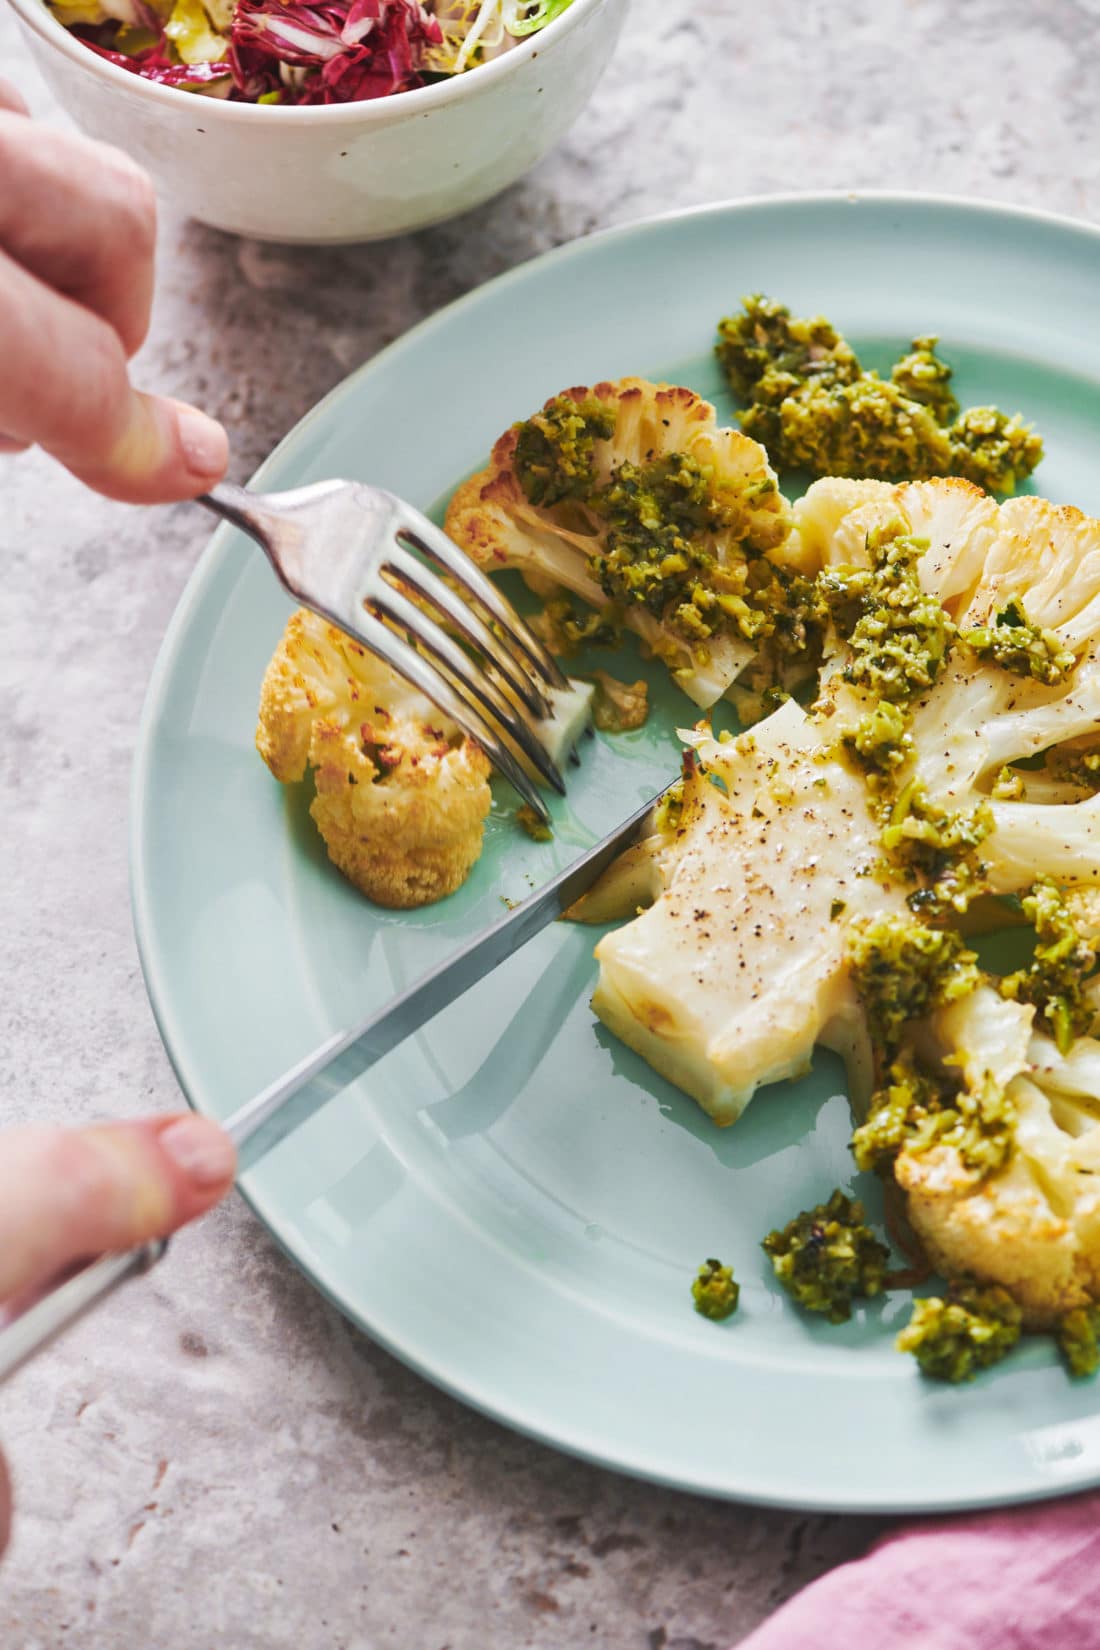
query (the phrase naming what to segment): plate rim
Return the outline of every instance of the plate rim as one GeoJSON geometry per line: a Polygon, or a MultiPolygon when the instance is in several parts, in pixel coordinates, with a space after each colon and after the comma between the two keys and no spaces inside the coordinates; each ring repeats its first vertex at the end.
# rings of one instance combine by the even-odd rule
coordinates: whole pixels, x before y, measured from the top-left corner
{"type": "MultiPolygon", "coordinates": [[[[686,1477],[644,1460],[644,1449],[626,1460],[585,1439],[586,1429],[573,1423],[559,1430],[527,1412],[521,1395],[483,1392],[421,1356],[394,1334],[370,1324],[354,1303],[325,1276],[325,1267],[311,1265],[285,1236],[282,1219],[246,1173],[236,1188],[282,1253],[344,1318],[419,1376],[480,1414],[541,1444],[625,1477],[685,1493],[769,1508],[860,1515],[915,1516],[1020,1505],[1076,1494],[1100,1483],[1100,1467],[1044,1483],[1034,1478],[1011,1493],[998,1490],[945,1498],[924,1492],[906,1497],[803,1492],[796,1497],[754,1482],[707,1482],[697,1471],[686,1477]]],[[[473,287],[409,328],[341,379],[292,426],[250,476],[246,485],[260,487],[291,445],[296,444],[345,397],[353,395],[361,379],[453,320],[490,289],[498,293],[521,281],[534,266],[568,263],[594,246],[644,236],[656,226],[737,215],[764,208],[778,210],[868,204],[891,208],[931,207],[965,219],[998,218],[1066,232],[1100,245],[1100,225],[1062,213],[977,197],[921,191],[835,189],[753,194],[650,214],[571,239],[523,261],[473,287]]],[[[194,1111],[203,1112],[196,1094],[202,1088],[189,1069],[183,1032],[177,1030],[169,987],[162,973],[152,919],[145,805],[159,710],[191,618],[222,561],[223,548],[235,530],[224,523],[214,530],[188,575],[158,647],[135,732],[129,791],[128,851],[131,916],[137,954],[156,1028],[184,1099],[194,1111]]]]}

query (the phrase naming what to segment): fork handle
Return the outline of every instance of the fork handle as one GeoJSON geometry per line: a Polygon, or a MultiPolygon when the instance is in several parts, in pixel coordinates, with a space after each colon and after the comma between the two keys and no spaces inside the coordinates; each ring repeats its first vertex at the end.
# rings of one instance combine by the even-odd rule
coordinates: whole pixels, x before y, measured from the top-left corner
{"type": "Polygon", "coordinates": [[[303,524],[318,506],[340,494],[346,484],[336,481],[325,481],[278,494],[257,493],[228,482],[219,483],[194,501],[254,540],[264,552],[277,578],[289,595],[299,604],[310,608],[330,623],[342,622],[310,596],[306,570],[308,555],[308,533],[303,524]]]}
{"type": "Polygon", "coordinates": [[[228,521],[254,537],[260,527],[257,512],[257,497],[244,488],[228,482],[222,482],[210,489],[208,493],[201,495],[195,500],[220,518],[228,521]]]}
{"type": "Polygon", "coordinates": [[[0,1307],[0,1383],[12,1375],[35,1355],[129,1278],[145,1273],[162,1258],[168,1247],[167,1240],[157,1240],[130,1251],[106,1255],[90,1264],[71,1278],[39,1295],[25,1310],[7,1318],[0,1307]]]}

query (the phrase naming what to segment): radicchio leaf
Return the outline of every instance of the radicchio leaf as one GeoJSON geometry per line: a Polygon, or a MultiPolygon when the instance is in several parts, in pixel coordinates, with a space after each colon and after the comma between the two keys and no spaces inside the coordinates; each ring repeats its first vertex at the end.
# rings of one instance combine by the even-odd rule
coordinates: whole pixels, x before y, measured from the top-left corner
{"type": "Polygon", "coordinates": [[[231,60],[244,66],[243,52],[272,58],[283,64],[318,71],[288,91],[288,100],[303,103],[343,102],[377,98],[417,86],[425,47],[442,42],[441,26],[414,0],[253,0],[238,0],[231,32],[231,60]]]}

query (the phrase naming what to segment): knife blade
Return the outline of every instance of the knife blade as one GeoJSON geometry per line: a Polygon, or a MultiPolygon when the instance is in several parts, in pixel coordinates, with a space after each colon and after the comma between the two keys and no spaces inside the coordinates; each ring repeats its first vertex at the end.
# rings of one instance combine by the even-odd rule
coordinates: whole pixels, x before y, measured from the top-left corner
{"type": "Polygon", "coordinates": [[[244,1173],[273,1147],[384,1056],[516,952],[573,905],[641,832],[662,792],[635,810],[629,818],[488,929],[484,930],[356,1026],[336,1034],[230,1116],[223,1125],[238,1147],[240,1173],[244,1173]]]}

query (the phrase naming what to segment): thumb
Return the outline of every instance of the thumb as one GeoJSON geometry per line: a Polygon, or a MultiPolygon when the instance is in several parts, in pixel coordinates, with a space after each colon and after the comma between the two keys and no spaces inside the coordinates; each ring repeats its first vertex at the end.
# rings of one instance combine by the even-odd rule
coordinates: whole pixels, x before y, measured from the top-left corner
{"type": "Polygon", "coordinates": [[[132,503],[156,503],[192,497],[222,479],[228,463],[228,442],[224,427],[199,410],[179,401],[145,394],[120,381],[116,409],[119,431],[108,447],[89,440],[87,426],[73,433],[73,438],[41,443],[81,481],[109,497],[132,503]]]}
{"type": "Polygon", "coordinates": [[[90,486],[114,499],[147,504],[194,497],[222,478],[227,465],[228,440],[222,425],[185,403],[139,393],[130,382],[125,348],[109,323],[61,293],[51,290],[0,251],[0,364],[0,433],[8,450],[37,443],[90,486]]]}
{"type": "Polygon", "coordinates": [[[106,1250],[124,1249],[170,1233],[217,1203],[231,1186],[237,1161],[233,1144],[214,1122],[186,1113],[180,1116],[75,1129],[25,1128],[0,1135],[0,1301],[36,1287],[74,1263],[106,1250]]]}

